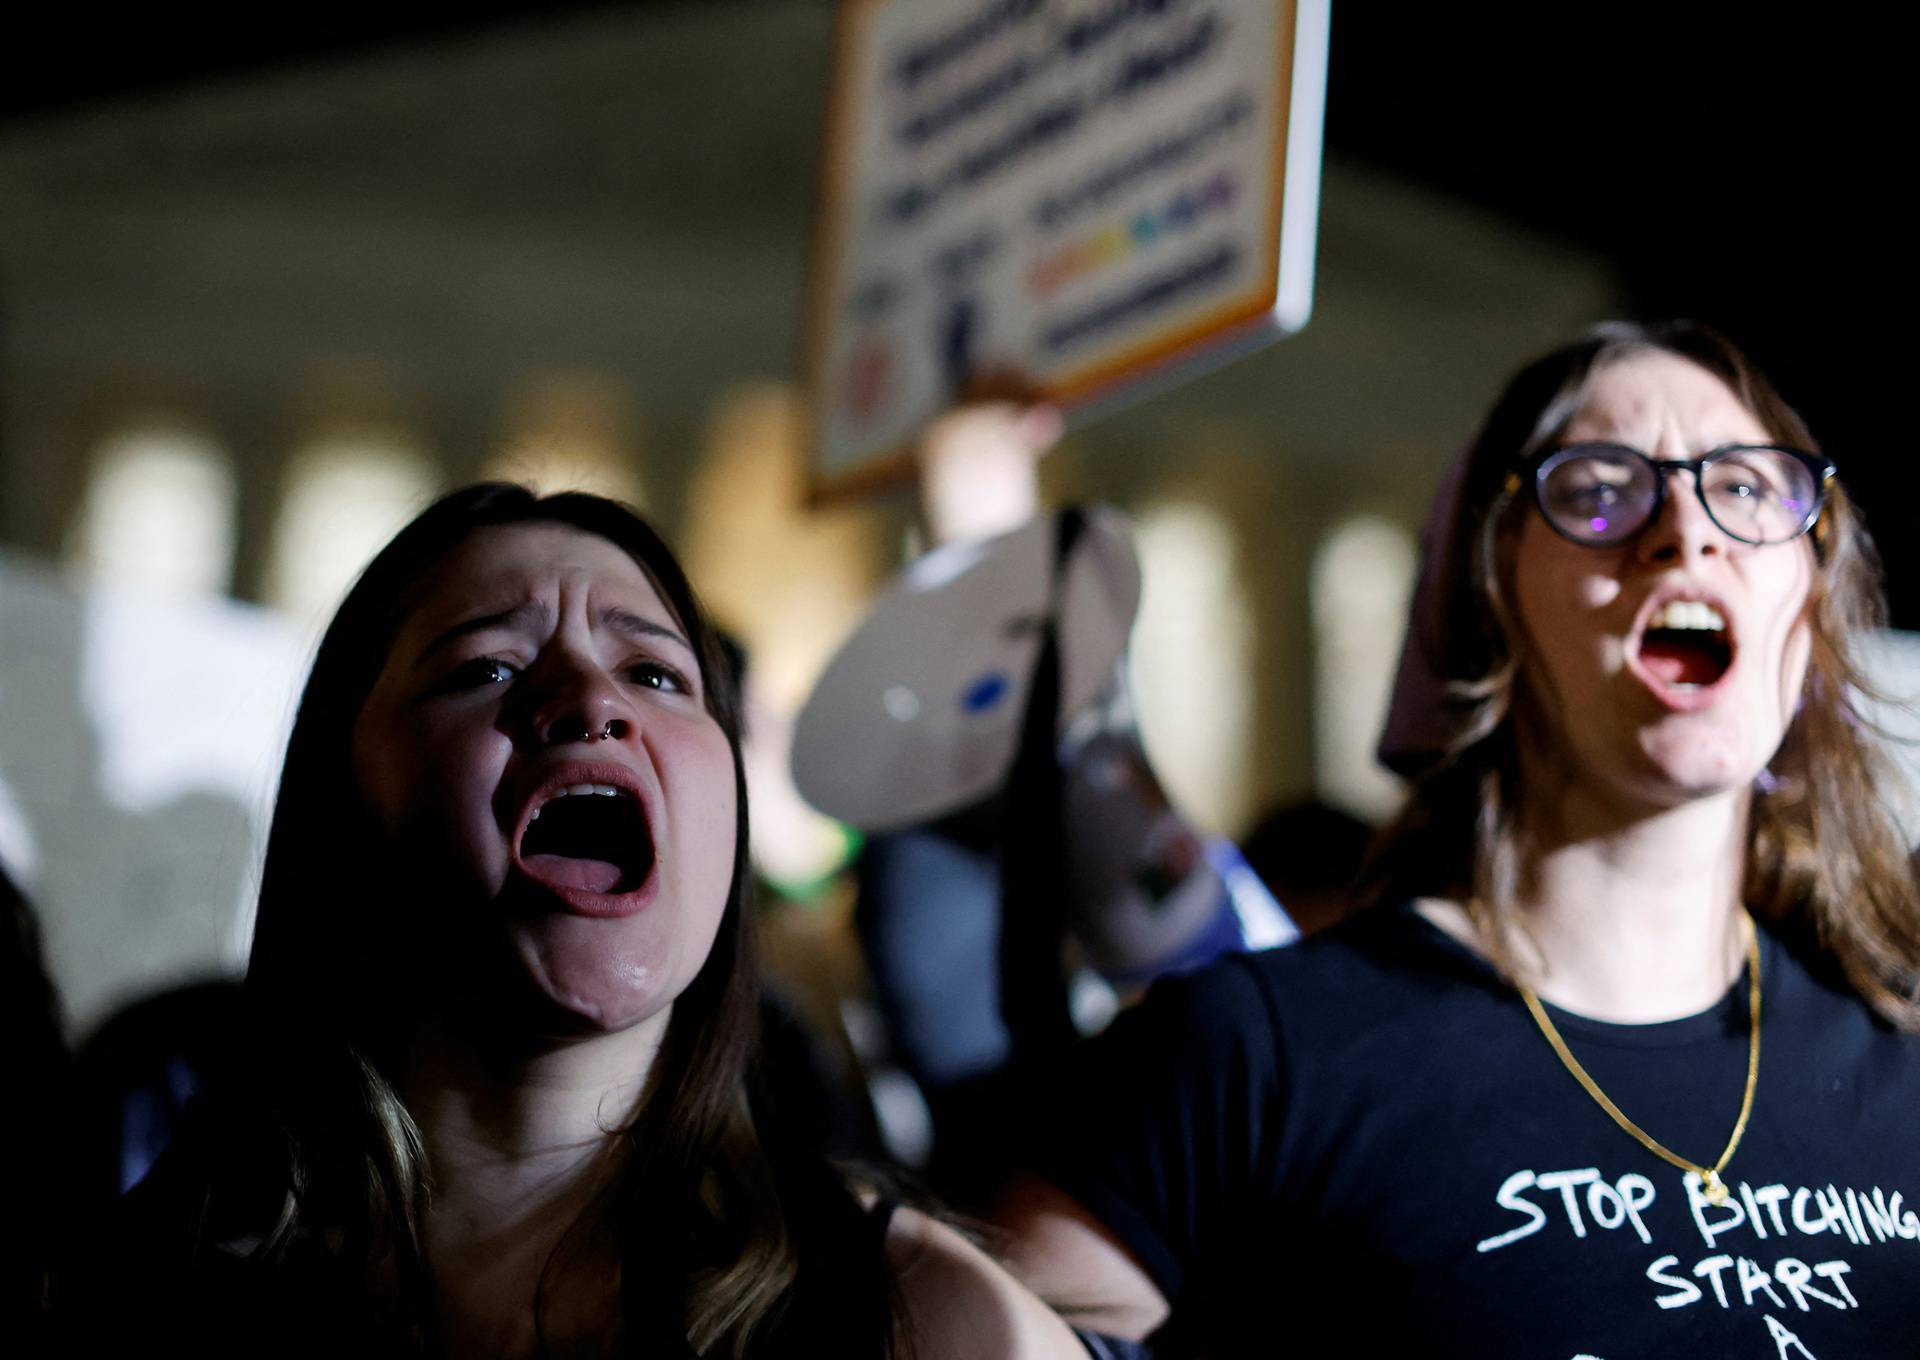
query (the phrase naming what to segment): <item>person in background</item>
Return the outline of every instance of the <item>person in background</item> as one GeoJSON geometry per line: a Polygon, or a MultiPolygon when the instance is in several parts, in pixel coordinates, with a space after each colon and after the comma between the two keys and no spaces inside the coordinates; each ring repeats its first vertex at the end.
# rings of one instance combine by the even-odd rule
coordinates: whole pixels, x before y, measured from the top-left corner
{"type": "Polygon", "coordinates": [[[232,1056],[247,1016],[238,979],[210,978],[149,994],[120,1009],[99,1025],[77,1051],[74,1064],[77,1128],[73,1151],[79,1181],[74,1194],[93,1212],[101,1211],[145,1177],[180,1127],[194,1099],[231,1081],[232,1056]]]}
{"type": "MultiPolygon", "coordinates": [[[[1079,631],[1057,583],[1053,615],[1025,679],[1016,748],[994,792],[918,825],[872,830],[860,860],[857,927],[894,1049],[926,1097],[934,1136],[925,1175],[942,1195],[971,1206],[1002,1181],[1034,1086],[1077,1040],[1160,975],[1188,970],[1231,950],[1283,943],[1298,932],[1230,842],[1195,828],[1162,787],[1136,728],[1124,661],[1114,667],[1099,695],[1061,710],[1062,638],[1079,631]]],[[[1133,566],[1119,515],[1097,507],[1043,513],[1037,465],[1062,432],[1061,414],[1009,375],[974,383],[969,400],[933,421],[915,445],[922,520],[936,550],[920,563],[934,574],[975,554],[1026,546],[1044,532],[1057,582],[1096,538],[1133,566]]],[[[999,602],[975,602],[977,623],[985,631],[999,602]]]]}
{"type": "MultiPolygon", "coordinates": [[[[1015,1097],[1007,1074],[1016,1044],[1002,1007],[1002,844],[1007,816],[997,796],[920,827],[868,835],[856,866],[858,889],[855,923],[891,1046],[928,1102],[933,1140],[925,1177],[940,1193],[965,1203],[1005,1173],[1002,1157],[1008,1105],[1015,1097]]],[[[1043,514],[1037,464],[1061,437],[1062,417],[1011,379],[995,378],[975,386],[968,401],[934,420],[915,445],[919,519],[930,548],[991,538],[1018,528],[1043,514]]]]}
{"type": "Polygon", "coordinates": [[[633,511],[594,497],[487,484],[452,493],[424,511],[377,556],[347,596],[321,643],[291,737],[268,846],[246,991],[248,1040],[238,1077],[180,1133],[65,1290],[75,1348],[174,1346],[195,1354],[647,1355],[1050,1356],[1082,1353],[1062,1323],[952,1229],[847,1179],[759,1104],[753,1074],[758,1019],[736,684],[678,563],[633,511]]]}
{"type": "Polygon", "coordinates": [[[1604,325],[1524,368],[1502,394],[1437,509],[1385,755],[1416,779],[1405,812],[1386,834],[1378,904],[1294,949],[1237,957],[1157,990],[1076,1060],[1032,1177],[1009,1190],[1002,1212],[1019,1272],[1073,1316],[1171,1355],[1911,1357],[1920,1333],[1920,1267],[1912,1205],[1920,1190],[1920,893],[1889,800],[1889,768],[1855,714],[1856,650],[1884,610],[1873,550],[1860,516],[1801,421],[1732,343],[1700,325],[1604,325]]]}

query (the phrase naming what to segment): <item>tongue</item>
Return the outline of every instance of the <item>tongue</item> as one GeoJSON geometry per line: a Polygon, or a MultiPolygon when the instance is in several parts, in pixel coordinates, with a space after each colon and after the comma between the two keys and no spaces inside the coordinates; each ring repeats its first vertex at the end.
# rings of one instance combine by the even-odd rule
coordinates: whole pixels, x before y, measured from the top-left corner
{"type": "Polygon", "coordinates": [[[523,862],[533,877],[550,884],[598,893],[610,893],[620,881],[622,872],[618,865],[605,860],[567,856],[548,853],[525,855],[523,862]]]}
{"type": "Polygon", "coordinates": [[[1640,654],[1641,663],[1647,672],[1662,683],[1672,685],[1709,685],[1719,678],[1725,668],[1725,661],[1715,648],[1671,638],[1650,636],[1643,643],[1640,654]]]}

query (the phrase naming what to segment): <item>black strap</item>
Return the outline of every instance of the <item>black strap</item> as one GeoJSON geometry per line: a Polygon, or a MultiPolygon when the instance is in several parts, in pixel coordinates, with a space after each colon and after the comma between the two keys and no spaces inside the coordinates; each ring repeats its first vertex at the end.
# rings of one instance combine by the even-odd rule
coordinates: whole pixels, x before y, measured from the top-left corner
{"type": "Polygon", "coordinates": [[[1066,570],[1087,523],[1083,510],[1071,507],[1058,513],[1047,611],[1038,622],[1040,645],[1023,717],[1020,743],[1003,799],[1004,828],[1001,865],[1001,1011],[1012,1043],[1012,1066],[1027,1072],[1042,1067],[1076,1039],[1060,955],[1065,935],[1068,882],[1064,847],[1063,774],[1058,757],[1061,680],[1058,628],[1066,570]]]}

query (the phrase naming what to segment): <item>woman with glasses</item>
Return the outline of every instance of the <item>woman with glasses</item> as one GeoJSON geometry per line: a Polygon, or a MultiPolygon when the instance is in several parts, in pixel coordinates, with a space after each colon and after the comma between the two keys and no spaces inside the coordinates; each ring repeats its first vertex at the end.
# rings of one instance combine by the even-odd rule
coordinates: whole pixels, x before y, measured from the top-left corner
{"type": "Polygon", "coordinates": [[[1439,504],[1383,755],[1414,784],[1378,859],[1379,906],[1299,948],[1236,958],[1156,991],[1082,1062],[1063,1134],[1006,1205],[1021,1268],[1090,1327],[1151,1341],[1155,1354],[1579,1357],[1897,1357],[1920,1347],[1920,893],[1889,803],[1889,770],[1854,711],[1858,644],[1883,611],[1871,546],[1858,514],[1798,418],[1730,342],[1698,325],[1604,326],[1522,370],[1494,408],[1439,504]]]}

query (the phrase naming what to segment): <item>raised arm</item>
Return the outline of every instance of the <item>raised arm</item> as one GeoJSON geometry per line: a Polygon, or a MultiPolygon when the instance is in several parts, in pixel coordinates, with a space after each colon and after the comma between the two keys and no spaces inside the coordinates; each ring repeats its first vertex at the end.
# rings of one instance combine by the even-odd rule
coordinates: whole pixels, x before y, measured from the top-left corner
{"type": "Polygon", "coordinates": [[[1005,401],[980,401],[958,407],[939,418],[926,431],[915,450],[922,515],[933,544],[991,537],[1017,528],[1041,513],[1037,462],[1062,436],[1061,415],[1051,406],[1005,401]]]}

